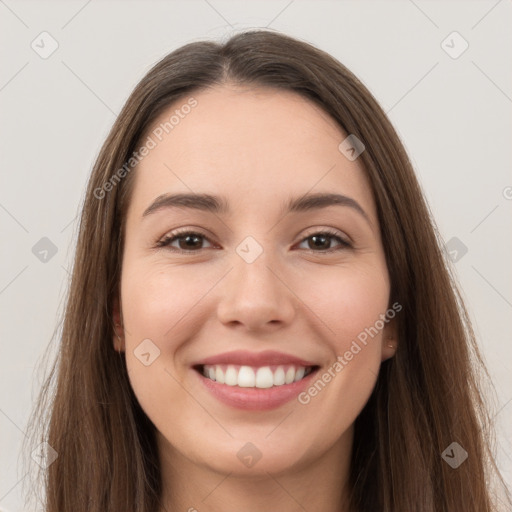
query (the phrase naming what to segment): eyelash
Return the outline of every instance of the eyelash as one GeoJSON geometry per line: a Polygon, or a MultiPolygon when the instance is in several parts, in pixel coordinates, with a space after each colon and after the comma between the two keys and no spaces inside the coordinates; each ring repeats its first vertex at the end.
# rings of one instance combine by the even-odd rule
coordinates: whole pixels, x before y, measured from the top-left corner
{"type": "MultiPolygon", "coordinates": [[[[170,244],[175,241],[188,235],[198,236],[212,243],[210,239],[201,233],[185,229],[177,231],[166,236],[156,243],[155,248],[164,248],[166,247],[173,252],[184,254],[190,254],[199,253],[207,248],[202,248],[195,250],[184,250],[176,247],[171,248],[170,244]]],[[[340,247],[317,251],[310,249],[306,249],[308,252],[318,254],[328,254],[342,250],[352,248],[352,244],[340,237],[338,232],[327,228],[317,232],[315,232],[302,239],[299,243],[303,242],[314,236],[326,236],[335,239],[340,243],[340,247]]]]}

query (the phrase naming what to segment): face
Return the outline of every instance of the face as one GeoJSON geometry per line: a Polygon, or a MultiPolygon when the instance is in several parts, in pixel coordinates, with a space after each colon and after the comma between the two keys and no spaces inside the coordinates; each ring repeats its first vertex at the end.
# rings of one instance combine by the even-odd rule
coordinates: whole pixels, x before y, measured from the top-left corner
{"type": "Polygon", "coordinates": [[[156,143],[134,171],[134,188],[127,215],[119,301],[115,305],[115,314],[122,326],[114,342],[116,349],[124,351],[131,384],[140,405],[157,428],[159,445],[170,458],[225,473],[274,473],[304,467],[331,452],[349,449],[354,421],[372,392],[381,361],[394,354],[388,345],[394,322],[388,320],[390,285],[373,197],[360,159],[351,161],[337,148],[347,136],[320,108],[293,92],[225,86],[194,94],[196,106],[180,110],[188,98],[170,107],[155,123],[148,134],[156,143]],[[178,194],[209,194],[224,208],[212,209],[213,203],[172,202],[167,197],[178,194]],[[157,128],[178,109],[182,115],[167,135],[157,128]],[[305,201],[310,196],[325,194],[344,196],[337,201],[305,201]]]}

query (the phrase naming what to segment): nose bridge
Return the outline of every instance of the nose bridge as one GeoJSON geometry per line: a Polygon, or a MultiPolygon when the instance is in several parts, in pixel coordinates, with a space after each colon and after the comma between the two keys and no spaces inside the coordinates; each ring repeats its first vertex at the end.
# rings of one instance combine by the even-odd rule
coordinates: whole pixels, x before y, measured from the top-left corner
{"type": "Polygon", "coordinates": [[[278,292],[276,284],[277,278],[275,274],[277,270],[271,271],[272,267],[276,268],[276,258],[271,255],[270,251],[266,250],[259,255],[252,261],[248,261],[238,254],[234,261],[233,278],[236,283],[236,291],[239,291],[242,297],[247,292],[256,296],[262,294],[266,295],[267,301],[275,297],[278,292]]]}
{"type": "Polygon", "coordinates": [[[232,270],[227,277],[222,292],[218,308],[218,316],[223,323],[238,322],[252,328],[260,327],[271,322],[289,322],[294,314],[293,295],[284,283],[278,278],[280,265],[278,261],[278,256],[272,248],[265,247],[253,237],[246,237],[235,249],[230,266],[232,270]]]}

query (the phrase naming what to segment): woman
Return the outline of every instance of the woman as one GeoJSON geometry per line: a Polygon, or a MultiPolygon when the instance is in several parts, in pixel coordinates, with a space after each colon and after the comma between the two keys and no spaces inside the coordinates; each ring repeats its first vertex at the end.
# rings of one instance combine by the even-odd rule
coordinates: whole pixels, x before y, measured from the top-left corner
{"type": "Polygon", "coordinates": [[[156,65],[136,87],[116,121],[94,166],[84,203],[73,275],[65,313],[59,362],[44,387],[35,417],[46,426],[42,439],[59,455],[47,468],[45,511],[192,511],[273,510],[422,512],[495,510],[498,504],[488,480],[497,469],[485,433],[489,423],[477,377],[482,365],[468,317],[446,263],[437,231],[403,146],[381,108],[357,78],[331,56],[303,42],[270,31],[252,31],[233,36],[227,43],[196,42],[177,49],[156,65]],[[56,373],[55,397],[46,424],[42,415],[56,373]]]}

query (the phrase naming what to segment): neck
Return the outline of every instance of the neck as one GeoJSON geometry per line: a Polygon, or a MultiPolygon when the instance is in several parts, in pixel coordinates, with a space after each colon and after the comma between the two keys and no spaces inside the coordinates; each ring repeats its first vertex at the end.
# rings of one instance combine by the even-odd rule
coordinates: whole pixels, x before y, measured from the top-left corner
{"type": "Polygon", "coordinates": [[[262,469],[257,473],[250,475],[237,474],[236,470],[226,473],[219,473],[206,464],[199,464],[188,459],[171,447],[168,442],[157,433],[160,452],[163,490],[161,512],[181,511],[188,512],[255,512],[263,510],[278,510],[282,512],[313,510],[317,512],[348,512],[348,482],[353,432],[352,427],[338,441],[317,458],[302,465],[278,474],[262,469]]]}

